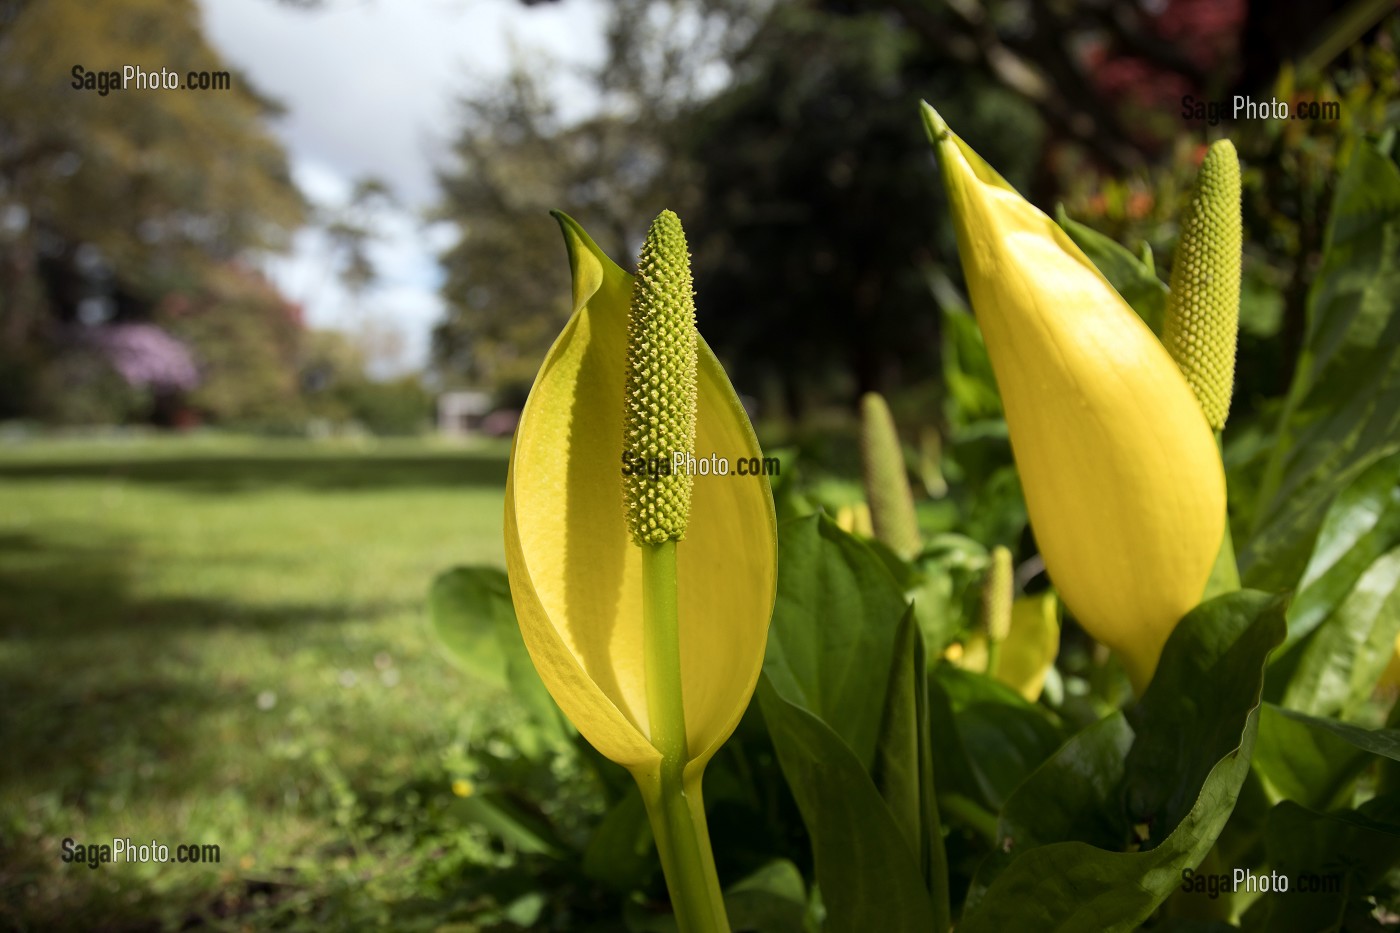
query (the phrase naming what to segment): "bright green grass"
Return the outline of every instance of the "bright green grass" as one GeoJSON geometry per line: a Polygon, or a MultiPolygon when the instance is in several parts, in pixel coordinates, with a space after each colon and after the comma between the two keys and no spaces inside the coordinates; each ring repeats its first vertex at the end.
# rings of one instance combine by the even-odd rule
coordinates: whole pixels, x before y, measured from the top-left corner
{"type": "Polygon", "coordinates": [[[475,688],[441,658],[424,621],[424,594],[434,574],[456,563],[502,563],[501,520],[506,448],[502,445],[454,448],[408,443],[356,446],[216,439],[0,444],[0,847],[0,927],[146,929],[202,924],[234,929],[306,923],[321,928],[400,927],[443,918],[431,893],[489,854],[465,834],[443,830],[467,737],[503,699],[475,688]],[[212,842],[222,847],[219,865],[66,865],[58,858],[64,836],[87,844],[129,837],[135,842],[212,842]]]}

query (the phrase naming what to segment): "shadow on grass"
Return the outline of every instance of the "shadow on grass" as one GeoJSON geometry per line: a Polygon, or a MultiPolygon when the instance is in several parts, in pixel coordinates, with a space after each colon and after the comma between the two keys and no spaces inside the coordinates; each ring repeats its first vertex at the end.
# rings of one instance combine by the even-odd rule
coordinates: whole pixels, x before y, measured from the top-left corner
{"type": "Polygon", "coordinates": [[[232,681],[202,683],[195,678],[170,677],[170,662],[191,649],[179,636],[232,627],[257,633],[359,620],[404,608],[392,605],[278,604],[260,607],[188,598],[144,598],[132,590],[132,571],[140,555],[111,541],[79,547],[58,546],[26,534],[0,534],[0,735],[4,735],[7,753],[0,757],[0,794],[8,795],[17,786],[58,791],[63,806],[82,806],[87,791],[126,782],[138,790],[143,783],[119,772],[124,764],[149,767],[186,758],[201,737],[201,717],[228,703],[253,702],[252,689],[232,681]]]}
{"type": "MultiPolygon", "coordinates": [[[[228,787],[209,750],[212,723],[235,707],[254,708],[258,687],[204,668],[205,677],[182,675],[181,662],[199,649],[186,636],[231,628],[262,633],[298,628],[318,632],[308,642],[335,641],[337,625],[404,609],[397,605],[286,604],[251,606],[215,600],[145,597],[134,586],[142,555],[126,541],[103,536],[76,546],[24,533],[0,533],[0,733],[6,746],[0,762],[0,886],[0,929],[94,929],[136,931],[203,925],[210,911],[241,914],[264,894],[257,879],[237,876],[237,864],[222,867],[221,893],[213,897],[191,868],[183,877],[189,891],[152,887],[113,866],[97,870],[60,863],[60,841],[69,834],[82,842],[110,841],[85,837],[84,825],[120,826],[127,806],[187,794],[192,786],[216,793],[228,787]]],[[[266,786],[244,788],[255,802],[266,786]]],[[[250,745],[245,754],[259,756],[264,751],[250,745]]]]}
{"type": "Polygon", "coordinates": [[[457,452],[419,455],[339,454],[311,455],[205,456],[194,453],[150,459],[136,457],[105,460],[56,459],[39,461],[0,462],[0,482],[61,479],[121,481],[168,486],[200,492],[231,493],[286,486],[325,491],[396,489],[415,487],[504,487],[508,455],[504,452],[457,452]]]}

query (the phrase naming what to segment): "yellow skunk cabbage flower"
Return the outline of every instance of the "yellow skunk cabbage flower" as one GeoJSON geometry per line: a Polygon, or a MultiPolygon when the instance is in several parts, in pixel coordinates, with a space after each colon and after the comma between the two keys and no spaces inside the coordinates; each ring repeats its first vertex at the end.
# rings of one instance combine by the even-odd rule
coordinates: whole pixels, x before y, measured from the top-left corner
{"type": "Polygon", "coordinates": [[[1009,605],[1007,633],[1000,642],[991,641],[986,630],[973,631],[964,644],[954,643],[944,652],[944,658],[960,668],[985,673],[1018,692],[1027,702],[1036,702],[1043,691],[1047,676],[1058,655],[1060,636],[1057,599],[1052,591],[1037,595],[1017,598],[1009,605]]]}
{"type": "Polygon", "coordinates": [[[700,784],[704,766],[738,725],[760,674],[776,588],[776,520],[768,479],[714,467],[762,455],[746,413],[719,362],[694,329],[687,256],[674,214],[657,219],[641,264],[642,284],[608,258],[574,220],[556,212],[568,250],[573,282],[573,314],[545,358],[523,411],[510,454],[505,507],[505,549],[512,596],[525,644],[546,687],[569,719],[602,754],[629,769],[642,789],[675,903],[677,876],[690,876],[685,885],[709,888],[708,902],[688,916],[677,906],[681,930],[725,928],[704,821],[700,784]],[[656,580],[665,579],[662,626],[644,624],[657,616],[656,580]],[[707,874],[707,884],[695,885],[695,873],[707,874]],[[656,647],[660,629],[668,644],[656,647]]]}
{"type": "Polygon", "coordinates": [[[1224,473],[1212,431],[1185,377],[1162,344],[1053,220],[1023,199],[925,104],[923,118],[938,155],[952,210],[959,251],[976,319],[983,333],[1000,394],[1033,529],[1048,571],[1063,601],[1090,633],[1117,652],[1139,693],[1151,679],[1168,636],[1181,617],[1199,602],[1224,539],[1226,511],[1224,473]]]}

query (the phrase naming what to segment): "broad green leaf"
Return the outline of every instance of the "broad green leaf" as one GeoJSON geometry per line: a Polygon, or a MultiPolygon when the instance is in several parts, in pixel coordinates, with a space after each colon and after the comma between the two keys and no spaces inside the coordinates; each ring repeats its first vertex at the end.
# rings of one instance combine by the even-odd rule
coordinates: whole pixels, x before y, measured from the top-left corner
{"type": "Polygon", "coordinates": [[[1135,735],[1121,711],[1090,725],[1067,742],[1017,789],[1000,814],[999,835],[1012,855],[1037,846],[1060,841],[1078,841],[1109,849],[1120,849],[1129,843],[1131,830],[1122,807],[1121,793],[1125,760],[1135,735]]]}
{"type": "Polygon", "coordinates": [[[1068,217],[1062,206],[1057,209],[1056,221],[1156,335],[1161,333],[1168,291],[1167,286],[1145,262],[1112,239],[1068,217]]]}
{"type": "Polygon", "coordinates": [[[1064,931],[1132,930],[1180,885],[1182,869],[1200,864],[1226,823],[1250,767],[1265,660],[1284,637],[1283,601],[1243,590],[1216,599],[1190,612],[1172,633],[1150,687],[1126,718],[1119,713],[1079,733],[1022,785],[1004,807],[1002,847],[1010,857],[988,860],[958,927],[959,933],[1021,929],[1064,931]],[[1135,827],[1146,830],[1142,851],[1129,851],[1135,827]],[[1132,745],[1119,757],[1131,735],[1132,745]]]}
{"type": "Polygon", "coordinates": [[[935,668],[930,683],[930,712],[937,756],[935,762],[940,793],[958,793],[982,802],[993,810],[999,810],[1016,786],[1056,751],[1064,737],[1047,710],[1024,701],[1019,693],[989,677],[943,664],[935,668]]]}
{"type": "Polygon", "coordinates": [[[911,851],[917,854],[919,865],[932,899],[938,928],[947,929],[950,924],[948,901],[948,867],[937,806],[928,711],[926,666],[919,629],[911,608],[901,621],[874,769],[874,779],[911,851]]]}
{"type": "Polygon", "coordinates": [[[634,786],[609,809],[593,833],[583,853],[582,870],[586,876],[618,890],[627,890],[640,886],[655,870],[655,846],[644,803],[639,790],[634,786]]]}
{"type": "Polygon", "coordinates": [[[1165,654],[1142,700],[1126,712],[1137,737],[1127,759],[1128,809],[1133,822],[1150,824],[1150,841],[1161,840],[1194,805],[1206,776],[1223,756],[1241,745],[1241,736],[1260,701],[1262,662],[1285,636],[1285,599],[1243,589],[1214,599],[1192,610],[1179,624],[1168,643],[1178,648],[1165,654]]]}
{"type": "Polygon", "coordinates": [[[1247,585],[1273,591],[1291,588],[1300,577],[1330,501],[1374,463],[1400,450],[1400,229],[1400,168],[1369,144],[1358,145],[1338,182],[1322,262],[1309,296],[1307,336],[1260,490],[1250,539],[1241,552],[1241,571],[1247,585]]]}
{"type": "Polygon", "coordinates": [[[506,574],[495,567],[457,567],[442,573],[433,582],[429,596],[429,612],[432,628],[452,659],[468,673],[498,687],[510,690],[539,732],[532,735],[520,729],[516,737],[522,751],[529,755],[537,754],[536,737],[550,743],[565,740],[569,729],[532,663],[517,624],[506,574]]]}
{"type": "Polygon", "coordinates": [[[924,933],[935,928],[934,911],[919,868],[919,860],[860,759],[833,729],[802,707],[785,699],[765,672],[756,691],[783,772],[811,838],[816,875],[828,916],[828,928],[836,931],[874,929],[896,933],[924,933]]]}
{"type": "Polygon", "coordinates": [[[1400,453],[1376,463],[1336,497],[1327,512],[1289,614],[1289,640],[1270,674],[1269,697],[1277,697],[1282,705],[1315,715],[1349,714],[1368,698],[1393,653],[1396,636],[1400,633],[1400,453]]]}
{"type": "Polygon", "coordinates": [[[974,618],[979,585],[987,559],[987,549],[975,540],[954,534],[940,534],[931,538],[913,562],[907,562],[877,541],[869,542],[873,551],[883,560],[908,600],[912,602],[923,637],[925,650],[931,657],[940,654],[955,637],[962,626],[974,618]]]}
{"type": "Polygon", "coordinates": [[[886,683],[892,665],[898,624],[907,607],[901,589],[879,556],[868,545],[843,531],[822,514],[785,522],[779,530],[780,560],[775,607],[763,669],[777,693],[825,722],[850,747],[865,770],[871,767],[884,709],[886,683]]]}
{"type": "Polygon", "coordinates": [[[1338,801],[1366,763],[1365,748],[1341,730],[1365,733],[1369,731],[1343,723],[1311,717],[1266,702],[1261,709],[1259,733],[1254,755],[1254,769],[1275,800],[1290,800],[1307,807],[1325,810],[1338,801]]]}
{"type": "Polygon", "coordinates": [[[1374,819],[1365,809],[1321,814],[1287,801],[1271,810],[1264,834],[1269,870],[1288,879],[1289,890],[1260,897],[1244,917],[1243,929],[1284,933],[1309,933],[1373,928],[1370,916],[1373,908],[1366,899],[1400,863],[1400,827],[1374,819]]]}
{"type": "Polygon", "coordinates": [[[1290,627],[1288,644],[1292,644],[1321,625],[1335,606],[1351,592],[1369,567],[1400,543],[1400,454],[1395,454],[1376,464],[1339,495],[1325,517],[1311,556],[1297,588],[1297,594],[1289,612],[1290,627]]]}
{"type": "Polygon", "coordinates": [[[456,567],[438,575],[432,583],[428,603],[430,621],[434,632],[453,661],[467,673],[497,688],[508,689],[505,650],[497,633],[504,623],[516,624],[506,575],[498,569],[489,567],[456,567]]]}
{"type": "MultiPolygon", "coordinates": [[[[763,866],[725,890],[723,897],[731,929],[751,933],[805,933],[809,928],[807,924],[809,906],[804,880],[798,868],[788,860],[778,859],[763,866]]],[[[629,933],[678,933],[679,927],[674,914],[646,909],[636,901],[629,901],[624,908],[624,924],[629,933]]]]}
{"type": "Polygon", "coordinates": [[[757,931],[761,933],[802,933],[808,908],[806,887],[800,871],[791,861],[781,859],[768,863],[724,891],[724,899],[731,927],[737,930],[757,931]]]}

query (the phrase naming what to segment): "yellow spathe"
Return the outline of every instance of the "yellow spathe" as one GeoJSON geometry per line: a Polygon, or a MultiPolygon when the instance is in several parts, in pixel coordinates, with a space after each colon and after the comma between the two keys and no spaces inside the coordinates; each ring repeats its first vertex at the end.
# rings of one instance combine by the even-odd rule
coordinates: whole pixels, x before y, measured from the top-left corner
{"type": "Polygon", "coordinates": [[[1139,693],[1151,679],[1165,641],[1179,619],[1199,602],[1225,533],[1225,479],[1214,436],[1187,381],[1162,344],[1053,220],[1024,200],[924,104],[924,119],[937,151],[953,213],[959,251],[971,299],[997,381],[1033,530],[1051,577],[1064,602],[1089,632],[1118,653],[1139,693]]]}
{"type": "MultiPolygon", "coordinates": [[[[573,273],[573,314],[546,357],[525,406],[512,447],[506,493],[505,545],[512,596],[526,646],[551,695],[578,729],[603,755],[635,771],[655,769],[661,756],[650,743],[643,652],[641,550],[629,540],[622,493],[623,402],[628,312],[634,278],[611,261],[572,219],[558,213],[573,273]]],[[[677,549],[682,688],[690,762],[686,776],[697,774],[739,723],[760,673],[776,588],[776,519],[767,478],[735,474],[695,476],[687,530],[677,549]]],[[[699,345],[696,456],[762,457],[753,429],[721,365],[701,338],[699,345]]]]}

